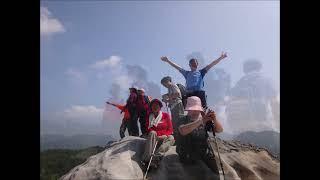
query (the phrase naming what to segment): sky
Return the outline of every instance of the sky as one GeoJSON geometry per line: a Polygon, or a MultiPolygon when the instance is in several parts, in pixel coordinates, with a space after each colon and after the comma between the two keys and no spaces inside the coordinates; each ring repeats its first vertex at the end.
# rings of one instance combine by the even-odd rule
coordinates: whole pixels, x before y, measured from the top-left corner
{"type": "Polygon", "coordinates": [[[174,81],[184,84],[185,80],[181,74],[169,65],[160,60],[160,56],[166,56],[184,68],[189,69],[187,56],[193,53],[200,53],[204,58],[201,68],[219,57],[222,52],[227,52],[228,57],[212,68],[212,72],[217,68],[223,68],[231,77],[231,87],[244,75],[241,64],[247,59],[254,58],[262,62],[263,66],[262,71],[265,76],[271,78],[275,89],[279,92],[280,26],[279,1],[171,1],[155,1],[151,2],[141,1],[68,1],[41,1],[40,16],[40,39],[41,47],[40,51],[41,69],[41,121],[43,125],[41,131],[45,133],[50,130],[50,124],[61,123],[66,127],[67,122],[75,122],[85,125],[99,127],[106,133],[117,134],[121,121],[119,111],[104,104],[107,99],[122,102],[127,98],[128,87],[135,83],[146,89],[148,93],[154,97],[158,97],[166,92],[165,88],[161,86],[160,81],[162,77],[168,75],[172,76],[174,81]],[[107,121],[107,129],[103,129],[100,124],[107,121]]]}

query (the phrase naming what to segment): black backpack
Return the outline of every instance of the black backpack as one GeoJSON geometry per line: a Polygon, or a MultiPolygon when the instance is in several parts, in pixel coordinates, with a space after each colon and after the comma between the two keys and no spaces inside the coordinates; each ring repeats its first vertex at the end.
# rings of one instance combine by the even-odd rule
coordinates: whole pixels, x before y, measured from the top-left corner
{"type": "Polygon", "coordinates": [[[183,106],[185,107],[187,102],[187,94],[185,86],[179,83],[175,84],[177,85],[181,93],[183,106]]]}

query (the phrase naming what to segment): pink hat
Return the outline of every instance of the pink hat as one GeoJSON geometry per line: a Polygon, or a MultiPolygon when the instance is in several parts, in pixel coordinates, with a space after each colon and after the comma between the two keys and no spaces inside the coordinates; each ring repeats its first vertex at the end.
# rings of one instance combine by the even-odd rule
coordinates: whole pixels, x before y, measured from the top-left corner
{"type": "Polygon", "coordinates": [[[195,96],[190,96],[192,97],[188,97],[186,107],[185,109],[186,111],[191,110],[195,110],[204,112],[204,111],[201,105],[201,101],[199,97],[195,96]]]}

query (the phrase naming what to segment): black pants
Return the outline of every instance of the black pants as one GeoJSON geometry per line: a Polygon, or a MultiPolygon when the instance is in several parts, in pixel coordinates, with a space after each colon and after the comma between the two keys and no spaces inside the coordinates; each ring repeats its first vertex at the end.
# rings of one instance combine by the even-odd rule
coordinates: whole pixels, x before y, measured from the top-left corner
{"type": "Polygon", "coordinates": [[[138,114],[136,110],[134,109],[130,110],[129,111],[129,112],[131,116],[131,117],[128,124],[128,130],[130,135],[133,136],[139,136],[139,130],[137,122],[138,120],[138,114]]]}
{"type": "MultiPolygon", "coordinates": [[[[129,120],[127,120],[123,119],[121,125],[120,126],[119,133],[121,138],[124,138],[125,136],[125,132],[128,126],[129,122],[129,120]]],[[[131,135],[129,131],[128,130],[129,134],[130,135],[131,135]]]]}
{"type": "Polygon", "coordinates": [[[209,153],[205,153],[207,154],[201,155],[200,154],[199,159],[196,159],[186,158],[186,156],[179,154],[179,158],[181,163],[185,164],[192,165],[196,163],[196,160],[200,160],[204,162],[207,166],[214,174],[214,177],[213,175],[212,180],[220,180],[220,176],[218,167],[217,163],[215,159],[215,157],[211,152],[209,153]]]}
{"type": "Polygon", "coordinates": [[[188,92],[187,95],[186,99],[187,98],[192,96],[196,96],[200,98],[201,102],[203,108],[207,108],[206,97],[205,91],[195,91],[193,92],[188,92]]]}
{"type": "Polygon", "coordinates": [[[146,111],[143,111],[139,112],[139,120],[141,133],[144,134],[147,132],[146,123],[146,115],[147,117],[146,113],[147,115],[146,111]]]}
{"type": "Polygon", "coordinates": [[[206,164],[209,169],[211,169],[211,170],[215,175],[213,179],[219,180],[220,178],[219,171],[217,163],[215,159],[215,156],[210,153],[206,154],[206,155],[202,157],[202,161],[206,164]]]}

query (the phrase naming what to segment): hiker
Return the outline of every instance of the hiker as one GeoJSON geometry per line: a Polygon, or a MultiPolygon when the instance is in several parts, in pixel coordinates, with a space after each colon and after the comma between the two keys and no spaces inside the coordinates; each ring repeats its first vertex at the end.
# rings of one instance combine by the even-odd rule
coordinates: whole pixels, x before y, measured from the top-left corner
{"type": "Polygon", "coordinates": [[[256,131],[275,130],[279,130],[279,114],[276,113],[276,108],[280,108],[278,103],[276,99],[278,94],[275,88],[271,79],[266,76],[262,71],[263,66],[262,62],[256,59],[248,59],[243,62],[243,70],[244,76],[237,82],[235,84],[229,92],[229,97],[227,102],[226,100],[226,105],[225,112],[228,122],[233,125],[232,130],[234,134],[239,134],[246,131],[251,130],[256,131]]]}
{"type": "Polygon", "coordinates": [[[189,64],[191,71],[184,70],[183,68],[171,61],[166,57],[165,56],[161,57],[161,60],[168,63],[175,68],[183,75],[186,80],[186,83],[187,97],[194,96],[198,96],[201,100],[203,108],[207,109],[206,96],[204,89],[203,91],[204,83],[203,79],[205,75],[209,70],[211,68],[215,65],[217,64],[223,59],[227,57],[227,54],[222,52],[221,56],[217,59],[213,61],[208,65],[202,69],[197,71],[198,63],[197,59],[193,58],[189,60],[189,64]]]}
{"type": "MultiPolygon", "coordinates": [[[[157,146],[157,148],[154,154],[155,154],[152,161],[155,162],[159,161],[167,150],[174,144],[174,138],[172,135],[173,132],[171,119],[169,114],[161,111],[161,109],[163,106],[161,101],[157,99],[153,99],[150,103],[150,106],[151,110],[149,114],[148,112],[148,118],[146,122],[147,130],[148,134],[145,146],[145,150],[142,157],[142,163],[143,165],[147,165],[151,157],[153,149],[154,149],[157,141],[158,141],[157,146]]],[[[153,163],[152,166],[156,166],[157,163],[153,163]]]]}
{"type": "MultiPolygon", "coordinates": [[[[111,103],[107,101],[106,103],[110,105],[112,105],[116,107],[121,110],[121,113],[125,112],[124,113],[124,114],[121,125],[120,124],[119,134],[120,132],[120,137],[123,138],[125,137],[125,132],[128,126],[128,125],[130,118],[130,114],[128,110],[128,108],[126,108],[126,105],[123,105],[111,103]]],[[[131,133],[128,128],[128,132],[130,136],[131,134],[131,133]]]]}
{"type": "Polygon", "coordinates": [[[162,101],[169,104],[168,106],[169,106],[171,113],[172,122],[173,126],[174,136],[176,136],[178,130],[177,129],[176,124],[180,117],[184,115],[184,108],[183,106],[181,93],[179,88],[176,84],[172,82],[172,80],[170,76],[167,76],[161,79],[161,84],[168,89],[168,93],[163,95],[162,98],[163,98],[162,101]]]}
{"type": "Polygon", "coordinates": [[[137,92],[138,92],[137,101],[137,111],[139,119],[141,133],[142,133],[141,137],[147,136],[146,135],[147,130],[146,123],[147,113],[149,110],[150,97],[146,95],[145,94],[145,90],[143,88],[139,88],[137,92]]]}
{"type": "Polygon", "coordinates": [[[129,132],[131,132],[131,135],[134,136],[139,136],[139,131],[137,123],[138,118],[137,107],[137,87],[134,86],[129,88],[130,92],[130,94],[127,100],[127,102],[126,107],[128,108],[130,115],[130,120],[128,126],[129,132]]]}
{"type": "Polygon", "coordinates": [[[178,129],[179,131],[179,135],[176,139],[176,151],[179,156],[180,161],[185,164],[194,164],[198,160],[202,160],[216,175],[215,179],[219,179],[219,172],[214,153],[212,151],[208,142],[208,138],[209,136],[207,132],[209,123],[213,122],[214,126],[214,130],[217,134],[223,131],[222,124],[217,120],[214,112],[212,112],[205,114],[202,106],[200,98],[196,96],[192,96],[187,98],[187,104],[185,110],[189,113],[186,115],[181,117],[179,121],[179,125],[178,129]]]}

